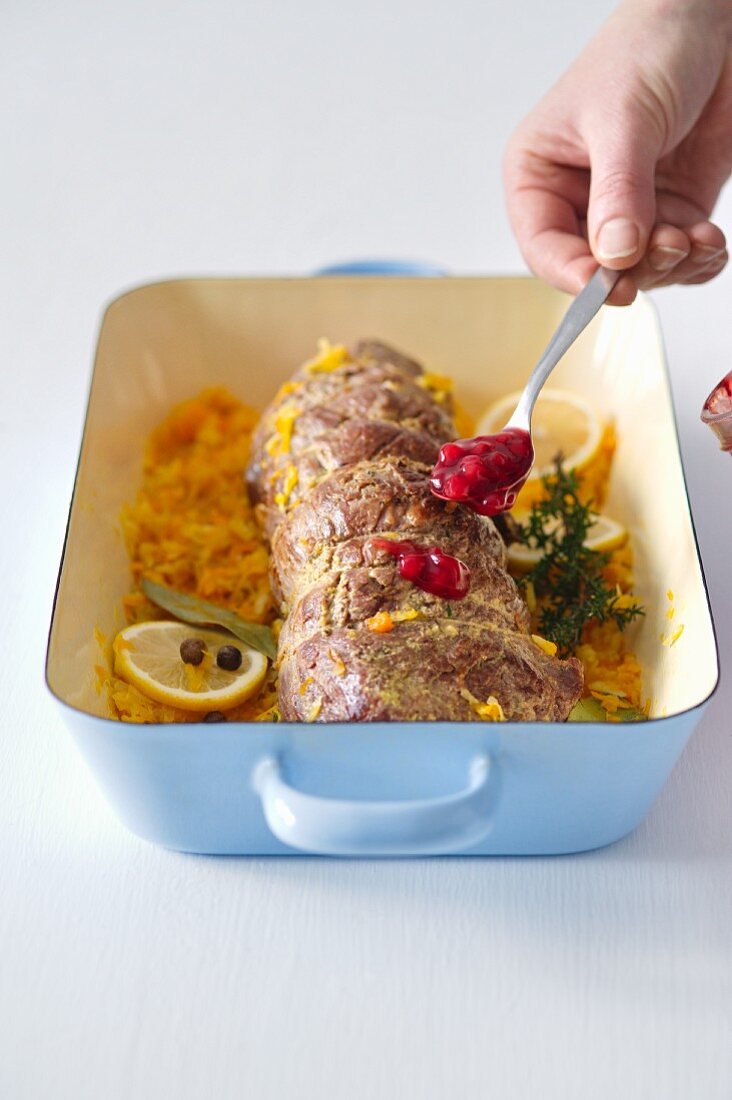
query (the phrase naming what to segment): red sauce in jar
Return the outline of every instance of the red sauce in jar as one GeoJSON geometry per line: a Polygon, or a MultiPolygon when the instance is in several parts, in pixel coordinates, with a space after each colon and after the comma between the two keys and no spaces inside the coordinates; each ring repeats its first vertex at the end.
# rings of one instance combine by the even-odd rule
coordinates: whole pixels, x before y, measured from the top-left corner
{"type": "Polygon", "coordinates": [[[401,541],[376,538],[371,540],[371,545],[388,553],[397,559],[400,576],[424,590],[442,599],[458,600],[467,596],[470,588],[470,570],[460,559],[444,552],[437,546],[421,547],[408,540],[401,541]]]}
{"type": "Polygon", "coordinates": [[[530,434],[521,428],[507,428],[497,434],[453,441],[442,445],[430,479],[432,492],[442,499],[464,503],[480,514],[492,516],[511,508],[533,465],[534,453],[530,434]]]}
{"type": "Polygon", "coordinates": [[[723,450],[732,453],[732,371],[715,388],[705,402],[701,416],[702,420],[710,426],[717,436],[723,450]]]}

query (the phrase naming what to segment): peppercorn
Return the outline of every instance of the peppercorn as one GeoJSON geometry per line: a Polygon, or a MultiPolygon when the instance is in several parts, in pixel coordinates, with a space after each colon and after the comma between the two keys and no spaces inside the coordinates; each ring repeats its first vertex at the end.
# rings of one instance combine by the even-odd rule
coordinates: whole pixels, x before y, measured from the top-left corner
{"type": "Polygon", "coordinates": [[[226,716],[220,711],[215,710],[205,714],[203,718],[203,723],[213,723],[226,722],[227,720],[226,716]]]}
{"type": "Polygon", "coordinates": [[[207,647],[202,639],[195,637],[189,637],[184,639],[180,646],[180,655],[182,660],[186,663],[196,666],[201,664],[207,647]]]}
{"type": "Polygon", "coordinates": [[[219,648],[216,659],[217,665],[222,669],[229,671],[235,671],[242,665],[242,653],[238,647],[231,645],[226,645],[219,648]]]}

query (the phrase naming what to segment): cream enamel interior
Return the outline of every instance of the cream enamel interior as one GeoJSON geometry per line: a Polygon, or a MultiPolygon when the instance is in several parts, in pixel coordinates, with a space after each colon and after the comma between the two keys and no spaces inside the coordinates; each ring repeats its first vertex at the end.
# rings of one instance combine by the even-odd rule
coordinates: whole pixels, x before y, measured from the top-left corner
{"type": "MultiPolygon", "coordinates": [[[[109,640],[121,626],[120,599],[129,589],[129,569],[119,523],[121,505],[133,497],[140,477],[143,440],[175,403],[210,385],[223,384],[247,402],[261,409],[297,364],[312,354],[318,337],[326,335],[334,342],[349,342],[362,335],[390,341],[455,381],[457,395],[476,418],[496,397],[522,386],[569,300],[534,280],[519,278],[344,278],[308,279],[191,279],[145,286],[121,296],[107,309],[101,329],[80,464],[50,641],[47,674],[50,688],[62,701],[92,714],[106,715],[105,701],[98,694],[93,666],[100,656],[95,627],[109,640]]],[[[652,717],[677,714],[701,704],[714,690],[718,672],[714,636],[691,524],[658,325],[650,302],[641,299],[628,310],[605,309],[567,354],[551,383],[580,393],[617,424],[619,442],[607,511],[630,528],[635,540],[637,591],[649,612],[633,633],[633,644],[644,665],[644,695],[652,698],[652,717]],[[672,647],[662,646],[660,638],[683,624],[684,632],[672,647]],[[667,589],[673,591],[674,620],[669,624],[667,589]]]]}

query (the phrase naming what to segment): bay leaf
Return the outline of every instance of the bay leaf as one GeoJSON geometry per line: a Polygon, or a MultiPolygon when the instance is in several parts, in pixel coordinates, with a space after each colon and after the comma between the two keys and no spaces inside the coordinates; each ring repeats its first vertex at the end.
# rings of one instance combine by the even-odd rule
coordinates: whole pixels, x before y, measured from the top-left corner
{"type": "Polygon", "coordinates": [[[179,592],[143,577],[140,583],[141,590],[149,600],[182,621],[190,624],[218,626],[225,629],[247,645],[273,660],[276,656],[277,648],[271,629],[267,626],[246,621],[233,612],[188,594],[179,592]]]}
{"type": "Polygon", "coordinates": [[[575,704],[568,717],[567,721],[572,722],[606,722],[606,713],[598,701],[591,697],[581,699],[575,704]]]}
{"type": "MultiPolygon", "coordinates": [[[[607,713],[598,700],[591,697],[581,699],[573,708],[568,717],[567,722],[607,722],[607,713]]],[[[636,707],[619,708],[612,717],[621,722],[634,722],[646,720],[646,715],[636,707]]]]}

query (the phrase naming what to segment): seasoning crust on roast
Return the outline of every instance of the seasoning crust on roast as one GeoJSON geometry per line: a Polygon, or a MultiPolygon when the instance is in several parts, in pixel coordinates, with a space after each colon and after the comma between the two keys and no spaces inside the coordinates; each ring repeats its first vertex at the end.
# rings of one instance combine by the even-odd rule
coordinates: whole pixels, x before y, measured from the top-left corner
{"type": "Polygon", "coordinates": [[[279,704],[283,720],[326,721],[406,720],[480,721],[486,700],[494,698],[509,721],[565,720],[582,691],[582,669],[577,659],[558,660],[531,641],[528,610],[505,566],[505,545],[493,520],[436,498],[429,489],[429,475],[441,444],[455,436],[452,400],[444,379],[426,372],[419,364],[376,340],[359,341],[353,350],[326,346],[282,387],[255,431],[247,477],[250,493],[271,544],[271,578],[275,597],[285,618],[279,641],[279,704]],[[470,593],[463,599],[444,600],[402,578],[395,558],[373,543],[374,537],[409,540],[422,547],[437,546],[467,564],[471,575],[470,593]]]}

